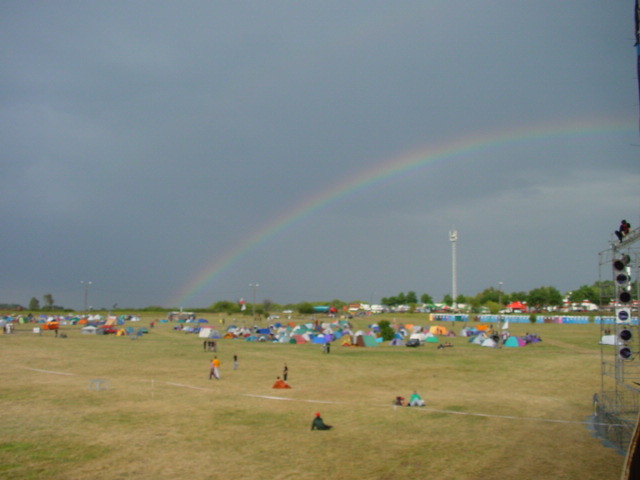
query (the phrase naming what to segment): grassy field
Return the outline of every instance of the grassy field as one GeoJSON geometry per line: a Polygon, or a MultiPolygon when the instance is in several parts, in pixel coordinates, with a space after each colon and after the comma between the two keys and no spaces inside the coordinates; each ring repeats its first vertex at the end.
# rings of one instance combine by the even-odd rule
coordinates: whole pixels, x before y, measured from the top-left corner
{"type": "MultiPolygon", "coordinates": [[[[321,479],[392,479],[423,478],[446,479],[619,479],[624,458],[594,437],[583,422],[592,412],[592,395],[600,389],[599,327],[592,325],[511,325],[512,334],[538,331],[544,342],[520,348],[489,349],[469,344],[464,337],[452,338],[453,348],[438,350],[435,343],[416,348],[383,346],[368,348],[333,346],[330,354],[323,354],[320,346],[244,342],[240,340],[220,340],[217,354],[222,363],[220,381],[207,379],[212,352],[205,352],[198,336],[174,331],[172,324],[159,324],[138,341],[127,337],[82,335],[77,327],[62,327],[68,338],[55,338],[53,332],[32,333],[31,326],[21,325],[13,335],[0,335],[0,479],[321,479]],[[416,389],[428,403],[426,408],[395,408],[390,404],[396,395],[408,396],[416,389]],[[286,361],[289,368],[290,391],[270,388],[286,361]],[[329,431],[309,431],[316,410],[335,428],[329,431]],[[89,388],[92,379],[107,379],[109,388],[97,391],[89,388]],[[232,370],[232,355],[239,356],[239,370],[232,370]]],[[[148,326],[151,315],[134,326],[148,326]]],[[[426,324],[420,317],[411,317],[411,323],[426,324]]],[[[355,325],[364,327],[370,320],[359,320],[355,325]]]]}

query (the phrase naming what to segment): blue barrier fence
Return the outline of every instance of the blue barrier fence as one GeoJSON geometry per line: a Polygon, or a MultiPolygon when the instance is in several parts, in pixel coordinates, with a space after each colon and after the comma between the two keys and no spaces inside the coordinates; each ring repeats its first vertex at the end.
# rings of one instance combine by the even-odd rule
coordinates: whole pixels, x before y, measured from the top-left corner
{"type": "MultiPolygon", "coordinates": [[[[435,314],[431,317],[434,321],[453,322],[460,321],[464,322],[475,321],[486,323],[498,323],[502,322],[519,323],[531,323],[529,315],[494,315],[485,314],[479,315],[457,314],[435,314]]],[[[605,317],[596,316],[592,317],[588,316],[557,316],[535,315],[535,323],[576,324],[588,324],[592,323],[592,318],[594,324],[611,324],[615,323],[615,316],[605,317]]],[[[630,324],[638,325],[638,317],[632,317],[630,324]]]]}

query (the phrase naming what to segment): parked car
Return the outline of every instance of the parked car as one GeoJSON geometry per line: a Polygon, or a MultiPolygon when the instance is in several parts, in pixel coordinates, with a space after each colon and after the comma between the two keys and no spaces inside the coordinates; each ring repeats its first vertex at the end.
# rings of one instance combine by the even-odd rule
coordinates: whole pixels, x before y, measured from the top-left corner
{"type": "Polygon", "coordinates": [[[406,342],[406,346],[409,347],[416,347],[420,346],[420,340],[416,338],[412,339],[410,339],[406,342]]]}

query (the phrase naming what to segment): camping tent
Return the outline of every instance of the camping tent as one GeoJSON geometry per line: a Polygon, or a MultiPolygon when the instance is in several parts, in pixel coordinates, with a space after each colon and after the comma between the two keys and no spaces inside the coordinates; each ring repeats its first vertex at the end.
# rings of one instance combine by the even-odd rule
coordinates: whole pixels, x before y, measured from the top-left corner
{"type": "Polygon", "coordinates": [[[424,342],[435,343],[439,343],[439,342],[438,338],[432,333],[430,332],[425,335],[424,336],[424,342]]]}
{"type": "Polygon", "coordinates": [[[492,339],[491,338],[487,338],[482,342],[481,346],[486,347],[491,347],[495,348],[497,346],[496,342],[492,339]]]}
{"type": "Polygon", "coordinates": [[[430,333],[434,334],[435,335],[447,335],[449,330],[445,327],[440,325],[435,325],[430,327],[430,333]]]}
{"type": "Polygon", "coordinates": [[[504,343],[505,348],[506,347],[521,347],[526,345],[525,341],[519,338],[514,336],[510,336],[504,343]]]}
{"type": "Polygon", "coordinates": [[[364,341],[364,344],[368,347],[373,347],[378,345],[378,342],[376,341],[376,337],[369,335],[363,335],[362,337],[364,341]]]}

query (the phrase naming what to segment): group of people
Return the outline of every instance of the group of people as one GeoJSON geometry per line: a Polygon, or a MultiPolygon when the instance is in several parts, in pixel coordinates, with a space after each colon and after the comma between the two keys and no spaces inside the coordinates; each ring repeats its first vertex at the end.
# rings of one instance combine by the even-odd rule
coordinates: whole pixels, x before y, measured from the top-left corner
{"type": "Polygon", "coordinates": [[[395,406],[424,407],[425,403],[419,394],[414,390],[407,403],[405,400],[405,397],[399,396],[396,397],[393,403],[395,406]]]}
{"type": "MultiPolygon", "coordinates": [[[[394,401],[394,405],[401,406],[425,406],[425,402],[417,392],[414,390],[407,403],[404,398],[398,395],[394,401]]],[[[278,376],[272,388],[291,388],[287,382],[289,371],[288,365],[285,363],[283,367],[282,378],[278,376]]],[[[316,413],[311,425],[311,430],[328,430],[332,428],[332,426],[325,423],[320,413],[316,413]]],[[[209,379],[214,378],[218,380],[220,379],[220,361],[215,355],[210,364],[210,370],[209,379]]],[[[235,371],[238,367],[238,356],[234,354],[233,359],[235,371]]]]}

